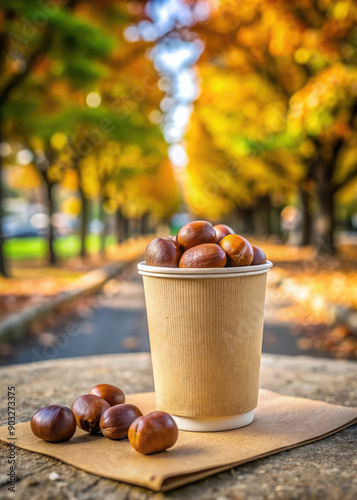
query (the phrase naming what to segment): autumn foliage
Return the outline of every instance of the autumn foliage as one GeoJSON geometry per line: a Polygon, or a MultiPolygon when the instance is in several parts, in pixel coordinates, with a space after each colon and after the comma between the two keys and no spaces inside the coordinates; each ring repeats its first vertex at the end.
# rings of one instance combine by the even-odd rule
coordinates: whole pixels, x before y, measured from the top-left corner
{"type": "Polygon", "coordinates": [[[353,213],[357,186],[356,143],[356,112],[357,108],[356,65],[357,54],[356,35],[357,7],[354,1],[241,0],[234,1],[211,2],[212,13],[209,20],[195,26],[195,31],[205,43],[205,50],[198,64],[201,80],[201,95],[195,106],[192,125],[187,138],[190,157],[187,179],[186,199],[194,212],[200,214],[207,209],[210,216],[215,217],[236,210],[255,207],[257,211],[264,200],[263,207],[281,208],[288,203],[297,203],[303,209],[304,223],[303,243],[314,241],[321,253],[332,253],[334,249],[334,234],[338,207],[343,203],[348,212],[353,213]]]}
{"type": "MultiPolygon", "coordinates": [[[[126,28],[149,22],[150,3],[107,0],[103,2],[70,0],[65,4],[41,5],[35,0],[3,2],[0,17],[0,104],[2,113],[1,140],[10,146],[11,152],[3,155],[1,165],[6,170],[7,190],[25,190],[32,195],[39,188],[45,193],[50,224],[48,230],[49,261],[56,262],[54,213],[61,211],[72,217],[80,217],[81,256],[86,257],[86,238],[93,208],[98,206],[103,242],[115,218],[119,241],[127,236],[128,219],[136,219],[152,226],[171,217],[179,208],[201,218],[215,221],[229,216],[241,232],[281,233],[280,221],[286,205],[296,207],[302,212],[302,244],[314,243],[319,253],[334,253],[336,224],[350,220],[355,210],[357,167],[356,161],[357,59],[357,5],[351,0],[209,0],[199,3],[187,0],[177,3],[177,9],[190,8],[193,13],[204,3],[210,14],[203,19],[196,16],[190,26],[175,22],[168,32],[146,40],[138,36],[133,44],[125,36],[126,28]],[[189,160],[187,168],[175,176],[167,156],[167,145],[162,134],[164,85],[150,50],[164,41],[200,41],[204,48],[196,65],[199,81],[187,134],[182,138],[189,160]],[[19,163],[16,158],[24,147],[30,154],[30,159],[19,163]]],[[[0,271],[5,272],[4,262],[0,259],[0,271]]],[[[0,257],[4,239],[0,236],[0,257]]]]}
{"type": "MultiPolygon", "coordinates": [[[[179,203],[179,194],[166,154],[167,147],[158,125],[149,120],[150,112],[158,107],[163,94],[157,87],[158,76],[146,55],[147,43],[130,44],[124,37],[124,30],[131,23],[139,21],[144,15],[144,2],[131,8],[123,1],[87,2],[71,0],[65,4],[39,5],[37,1],[18,1],[15,9],[10,1],[6,2],[0,16],[1,30],[2,69],[0,78],[3,140],[11,147],[11,152],[3,158],[2,165],[8,173],[9,182],[7,188],[25,190],[31,196],[39,189],[44,189],[50,222],[48,238],[50,263],[56,263],[56,254],[54,248],[55,229],[52,215],[59,210],[69,216],[81,218],[81,256],[86,257],[86,240],[91,214],[98,204],[103,227],[102,241],[105,242],[108,220],[115,216],[120,230],[120,239],[127,237],[122,220],[128,217],[139,219],[152,217],[152,226],[162,218],[171,216],[176,210],[179,203]],[[31,156],[27,162],[16,165],[17,153],[24,148],[31,156]]],[[[1,272],[6,271],[2,261],[1,272]]]]}

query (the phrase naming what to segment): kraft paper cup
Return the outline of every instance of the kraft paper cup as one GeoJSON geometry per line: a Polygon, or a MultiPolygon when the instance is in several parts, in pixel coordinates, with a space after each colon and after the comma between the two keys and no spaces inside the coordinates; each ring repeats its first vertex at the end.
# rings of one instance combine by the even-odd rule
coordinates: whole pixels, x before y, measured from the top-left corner
{"type": "Polygon", "coordinates": [[[148,266],[143,262],[138,265],[139,272],[143,277],[155,386],[157,409],[171,414],[181,430],[200,431],[210,431],[227,430],[248,425],[253,421],[258,395],[266,282],[267,273],[273,264],[268,260],[266,264],[254,266],[206,269],[198,268],[164,268],[148,266]]]}

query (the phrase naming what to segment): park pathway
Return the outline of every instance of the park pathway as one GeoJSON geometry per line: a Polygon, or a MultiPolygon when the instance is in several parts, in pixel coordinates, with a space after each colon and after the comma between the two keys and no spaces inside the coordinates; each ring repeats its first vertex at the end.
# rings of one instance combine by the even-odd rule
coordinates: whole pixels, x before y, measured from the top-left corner
{"type": "MultiPolygon", "coordinates": [[[[72,313],[64,314],[59,321],[35,337],[31,337],[12,348],[8,356],[2,360],[2,364],[12,364],[51,359],[64,358],[102,354],[121,353],[149,351],[149,343],[142,278],[137,274],[136,265],[132,265],[124,274],[108,282],[102,291],[96,294],[90,299],[89,303],[81,304],[72,313]]],[[[312,355],[316,357],[331,357],[328,352],[320,352],[309,350],[301,350],[297,344],[297,337],[294,333],[294,326],[276,320],[276,312],[281,305],[270,300],[268,287],[263,346],[263,352],[275,354],[300,355],[312,355]]]]}

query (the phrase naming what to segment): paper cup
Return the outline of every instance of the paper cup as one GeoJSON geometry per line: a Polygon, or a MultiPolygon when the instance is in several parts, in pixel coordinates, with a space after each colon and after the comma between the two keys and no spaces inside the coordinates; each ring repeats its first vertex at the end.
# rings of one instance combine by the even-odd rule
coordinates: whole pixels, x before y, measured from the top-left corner
{"type": "Polygon", "coordinates": [[[266,282],[266,274],[273,265],[269,260],[266,264],[254,266],[206,269],[198,268],[164,268],[148,266],[143,262],[138,265],[139,272],[143,277],[152,358],[157,409],[172,414],[181,430],[208,431],[226,430],[248,425],[253,421],[258,395],[266,282]]]}

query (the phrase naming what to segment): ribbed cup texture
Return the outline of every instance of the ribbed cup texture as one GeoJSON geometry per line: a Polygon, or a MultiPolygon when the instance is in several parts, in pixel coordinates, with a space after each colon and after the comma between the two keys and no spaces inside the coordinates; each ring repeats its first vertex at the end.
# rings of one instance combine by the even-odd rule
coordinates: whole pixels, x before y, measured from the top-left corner
{"type": "Polygon", "coordinates": [[[266,285],[266,274],[234,277],[226,278],[178,279],[143,276],[153,366],[157,408],[175,415],[193,417],[211,417],[237,415],[247,412],[257,407],[262,339],[264,306],[266,285]]]}

